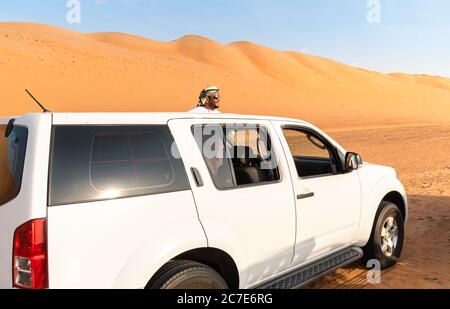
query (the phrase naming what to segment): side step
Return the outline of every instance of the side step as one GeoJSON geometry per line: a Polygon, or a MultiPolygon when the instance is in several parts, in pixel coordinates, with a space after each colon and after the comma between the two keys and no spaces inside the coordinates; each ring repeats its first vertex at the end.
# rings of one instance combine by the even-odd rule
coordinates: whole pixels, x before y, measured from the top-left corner
{"type": "Polygon", "coordinates": [[[331,255],[313,263],[302,267],[288,274],[263,285],[258,289],[288,289],[299,288],[341,267],[343,267],[359,259],[363,256],[363,252],[361,248],[357,247],[351,247],[331,255]]]}

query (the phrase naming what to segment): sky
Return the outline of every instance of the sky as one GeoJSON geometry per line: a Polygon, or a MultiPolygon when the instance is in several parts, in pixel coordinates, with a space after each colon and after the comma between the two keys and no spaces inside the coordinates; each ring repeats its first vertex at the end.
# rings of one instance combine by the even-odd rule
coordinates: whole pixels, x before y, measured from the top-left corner
{"type": "Polygon", "coordinates": [[[226,0],[5,0],[0,0],[0,21],[23,21],[49,24],[83,32],[96,32],[113,31],[130,33],[161,41],[171,41],[183,36],[192,34],[204,36],[222,43],[237,41],[249,41],[280,50],[290,50],[325,57],[358,67],[384,72],[398,72],[450,76],[450,1],[445,0],[226,0]],[[79,15],[75,15],[77,6],[66,5],[80,1],[79,15]]]}

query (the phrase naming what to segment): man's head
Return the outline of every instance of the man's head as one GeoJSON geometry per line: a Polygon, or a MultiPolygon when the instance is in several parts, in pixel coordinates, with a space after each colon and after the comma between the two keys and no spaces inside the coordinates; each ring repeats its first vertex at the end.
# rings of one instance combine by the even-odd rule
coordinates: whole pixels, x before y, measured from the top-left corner
{"type": "Polygon", "coordinates": [[[211,86],[202,90],[199,97],[199,101],[198,105],[206,108],[212,110],[218,109],[220,106],[220,89],[216,86],[211,86]]]}

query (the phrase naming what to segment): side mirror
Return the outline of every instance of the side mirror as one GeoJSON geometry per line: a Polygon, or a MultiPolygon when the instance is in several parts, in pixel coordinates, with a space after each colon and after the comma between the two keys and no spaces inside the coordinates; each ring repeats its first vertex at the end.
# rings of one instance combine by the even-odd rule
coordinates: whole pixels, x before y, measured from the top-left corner
{"type": "Polygon", "coordinates": [[[347,171],[350,172],[359,169],[359,168],[363,163],[363,162],[360,155],[356,153],[350,152],[348,152],[345,157],[345,166],[347,171]]]}

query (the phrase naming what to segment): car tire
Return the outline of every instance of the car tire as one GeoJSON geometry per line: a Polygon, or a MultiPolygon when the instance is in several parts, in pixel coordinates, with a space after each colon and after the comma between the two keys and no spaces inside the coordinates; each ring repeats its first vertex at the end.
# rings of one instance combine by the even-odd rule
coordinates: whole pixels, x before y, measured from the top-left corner
{"type": "Polygon", "coordinates": [[[180,260],[182,261],[171,261],[164,266],[155,274],[153,282],[150,282],[147,288],[152,289],[228,289],[227,284],[220,274],[210,267],[196,262],[180,260]]]}
{"type": "Polygon", "coordinates": [[[373,226],[371,236],[367,244],[363,249],[364,253],[363,261],[366,263],[371,260],[378,260],[382,269],[388,268],[396,264],[401,255],[404,241],[404,218],[398,206],[390,202],[383,201],[380,206],[373,226]]]}

